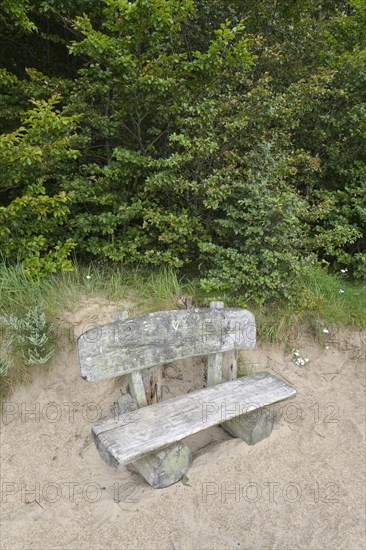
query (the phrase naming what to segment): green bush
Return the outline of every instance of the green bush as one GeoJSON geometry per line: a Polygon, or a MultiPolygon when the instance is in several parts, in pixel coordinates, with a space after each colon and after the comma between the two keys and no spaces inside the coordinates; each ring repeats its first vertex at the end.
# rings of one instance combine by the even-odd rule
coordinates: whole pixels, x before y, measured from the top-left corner
{"type": "Polygon", "coordinates": [[[304,258],[314,255],[337,271],[346,266],[354,278],[362,278],[365,270],[365,202],[366,73],[365,4],[359,0],[312,3],[307,0],[278,2],[163,0],[158,2],[106,0],[102,3],[58,0],[33,4],[19,1],[13,10],[8,2],[3,9],[8,16],[2,41],[6,54],[0,54],[4,67],[0,72],[2,112],[0,146],[0,245],[6,261],[21,261],[32,278],[72,268],[70,254],[128,265],[163,266],[199,274],[202,287],[214,297],[259,304],[279,300],[299,303],[303,294],[300,282],[308,269],[304,258]],[[28,48],[10,48],[14,33],[28,48]],[[34,107],[24,114],[26,99],[33,99],[34,107]]]}
{"type": "Polygon", "coordinates": [[[71,238],[63,239],[63,228],[70,214],[69,205],[71,197],[59,189],[57,183],[60,179],[58,173],[66,159],[73,160],[79,153],[71,147],[73,136],[71,132],[75,127],[77,117],[69,117],[56,110],[59,98],[53,97],[46,101],[34,101],[34,108],[26,112],[23,118],[23,125],[13,132],[0,135],[0,188],[7,190],[8,198],[5,205],[0,207],[0,242],[3,259],[23,261],[29,274],[38,276],[59,270],[72,269],[69,259],[70,252],[75,248],[76,244],[71,238]]]}

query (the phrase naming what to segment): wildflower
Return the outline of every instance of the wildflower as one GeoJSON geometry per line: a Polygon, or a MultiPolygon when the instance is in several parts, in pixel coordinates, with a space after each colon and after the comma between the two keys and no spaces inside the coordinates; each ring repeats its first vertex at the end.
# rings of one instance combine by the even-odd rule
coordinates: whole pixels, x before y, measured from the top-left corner
{"type": "Polygon", "coordinates": [[[300,354],[299,350],[293,349],[292,352],[294,356],[299,357],[300,355],[300,354]]]}
{"type": "Polygon", "coordinates": [[[326,328],[324,328],[323,331],[323,333],[328,334],[329,334],[329,330],[326,328]]]}
{"type": "Polygon", "coordinates": [[[328,350],[329,348],[329,346],[325,346],[325,349],[328,350]]]}
{"type": "Polygon", "coordinates": [[[309,362],[309,358],[305,357],[304,359],[305,363],[308,363],[309,362]]]}
{"type": "Polygon", "coordinates": [[[348,270],[346,267],[345,269],[341,269],[340,271],[341,273],[345,273],[349,271],[348,270]]]}
{"type": "Polygon", "coordinates": [[[86,276],[87,279],[91,279],[91,276],[89,275],[86,276]]]}
{"type": "Polygon", "coordinates": [[[340,294],[343,294],[344,292],[343,288],[342,290],[341,288],[339,291],[340,294]]]}

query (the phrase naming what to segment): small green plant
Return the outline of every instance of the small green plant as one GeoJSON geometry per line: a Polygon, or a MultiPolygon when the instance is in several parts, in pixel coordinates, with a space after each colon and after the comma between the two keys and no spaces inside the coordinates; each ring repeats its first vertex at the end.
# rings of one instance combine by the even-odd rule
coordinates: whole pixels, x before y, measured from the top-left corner
{"type": "Polygon", "coordinates": [[[9,370],[10,366],[4,359],[0,359],[0,379],[6,376],[9,370]]]}
{"type": "MultiPolygon", "coordinates": [[[[0,322],[4,329],[4,336],[5,346],[9,348],[15,353],[20,352],[25,366],[41,365],[46,364],[52,356],[55,350],[54,346],[51,339],[51,327],[47,322],[43,302],[29,309],[21,319],[13,314],[0,316],[0,322]]],[[[6,370],[3,364],[3,370],[6,370]]]]}

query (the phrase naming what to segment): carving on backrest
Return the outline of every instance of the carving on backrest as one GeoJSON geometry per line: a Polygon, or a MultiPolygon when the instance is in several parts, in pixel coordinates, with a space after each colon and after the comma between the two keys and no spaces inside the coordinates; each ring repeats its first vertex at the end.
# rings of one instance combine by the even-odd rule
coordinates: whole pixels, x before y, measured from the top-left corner
{"type": "Polygon", "coordinates": [[[128,374],[133,372],[187,357],[221,353],[227,351],[251,348],[255,346],[255,321],[252,313],[244,309],[224,308],[200,308],[202,309],[180,310],[158,312],[134,318],[129,318],[97,327],[82,334],[78,339],[77,344],[81,374],[85,380],[98,380],[128,374]]]}

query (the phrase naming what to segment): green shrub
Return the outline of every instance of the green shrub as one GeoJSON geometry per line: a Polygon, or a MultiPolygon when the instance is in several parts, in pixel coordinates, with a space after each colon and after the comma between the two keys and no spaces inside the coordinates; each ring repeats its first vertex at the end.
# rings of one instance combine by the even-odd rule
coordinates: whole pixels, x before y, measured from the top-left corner
{"type": "Polygon", "coordinates": [[[0,190],[7,190],[5,206],[0,204],[0,243],[3,260],[22,261],[28,273],[34,276],[41,276],[50,272],[72,269],[69,257],[76,244],[71,238],[62,238],[63,228],[70,214],[69,205],[71,197],[57,187],[60,168],[66,159],[71,160],[77,156],[77,151],[71,147],[77,117],[67,117],[55,109],[61,99],[55,96],[46,101],[34,101],[34,108],[23,114],[23,125],[13,132],[0,135],[0,190]]]}
{"type": "Polygon", "coordinates": [[[365,276],[365,231],[366,45],[365,38],[366,10],[364,0],[313,3],[306,0],[277,2],[165,0],[154,2],[143,0],[97,2],[61,0],[32,3],[19,1],[14,8],[8,1],[0,15],[5,24],[0,55],[4,68],[0,70],[0,129],[0,245],[6,261],[20,261],[33,278],[72,269],[70,257],[74,249],[78,257],[122,265],[180,269],[200,277],[202,287],[214,297],[260,304],[281,300],[298,304],[303,300],[302,281],[308,267],[304,259],[314,254],[336,270],[346,267],[355,279],[365,276]],[[27,100],[33,101],[33,108],[24,113],[27,100]]]}

